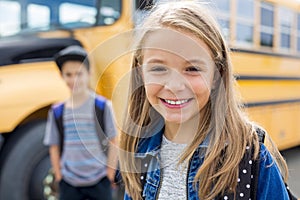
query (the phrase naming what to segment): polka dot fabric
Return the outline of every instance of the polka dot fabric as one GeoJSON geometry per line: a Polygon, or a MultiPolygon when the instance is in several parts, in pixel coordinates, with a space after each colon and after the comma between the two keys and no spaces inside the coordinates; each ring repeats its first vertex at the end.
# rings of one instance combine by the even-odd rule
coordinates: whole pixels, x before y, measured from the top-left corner
{"type": "Polygon", "coordinates": [[[253,195],[254,191],[252,187],[257,187],[252,184],[255,183],[254,176],[254,171],[255,165],[254,167],[254,162],[252,159],[252,150],[253,149],[248,146],[246,148],[246,152],[240,164],[239,165],[239,176],[237,180],[238,186],[237,184],[236,194],[227,192],[225,194],[218,197],[217,200],[253,200],[254,193],[253,195]]]}

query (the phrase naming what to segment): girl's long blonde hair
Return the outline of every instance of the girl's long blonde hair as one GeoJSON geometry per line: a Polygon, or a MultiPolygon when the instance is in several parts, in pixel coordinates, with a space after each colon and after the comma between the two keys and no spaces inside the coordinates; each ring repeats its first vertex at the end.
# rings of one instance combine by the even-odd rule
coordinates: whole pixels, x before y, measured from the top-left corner
{"type": "MultiPolygon", "coordinates": [[[[254,149],[254,157],[258,157],[259,147],[259,143],[254,124],[249,121],[244,113],[237,94],[234,89],[235,81],[229,56],[229,52],[216,22],[207,11],[207,9],[196,3],[186,1],[182,2],[176,2],[159,5],[148,17],[141,28],[143,30],[137,45],[133,60],[129,95],[128,110],[123,130],[120,137],[120,165],[123,179],[127,193],[135,200],[142,199],[141,194],[142,189],[140,178],[140,165],[135,158],[135,154],[137,150],[137,146],[141,138],[146,137],[143,130],[149,126],[153,120],[150,113],[154,111],[147,99],[139,66],[142,64],[143,52],[143,42],[149,33],[157,29],[162,28],[170,28],[174,30],[187,32],[204,41],[209,48],[217,70],[215,78],[217,86],[211,92],[211,97],[204,109],[204,115],[199,123],[197,133],[194,139],[182,156],[180,162],[190,159],[191,156],[208,134],[210,138],[210,142],[206,152],[205,159],[202,165],[199,169],[195,177],[195,183],[199,182],[198,194],[200,199],[205,199],[209,200],[213,199],[230,188],[236,188],[239,170],[239,164],[245,152],[247,146],[251,145],[254,149]]],[[[276,147],[271,145],[270,150],[280,168],[285,180],[287,176],[287,166],[276,147]]]]}

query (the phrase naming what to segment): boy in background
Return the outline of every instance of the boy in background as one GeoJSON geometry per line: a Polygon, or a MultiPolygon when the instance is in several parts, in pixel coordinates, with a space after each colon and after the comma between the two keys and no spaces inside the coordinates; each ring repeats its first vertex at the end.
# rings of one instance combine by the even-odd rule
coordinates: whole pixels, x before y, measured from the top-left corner
{"type": "Polygon", "coordinates": [[[55,181],[59,183],[59,200],[76,200],[91,199],[112,200],[111,184],[113,183],[115,175],[115,170],[117,163],[117,150],[113,148],[116,147],[116,130],[114,122],[112,109],[110,101],[92,92],[89,87],[90,77],[90,64],[87,57],[87,53],[81,46],[69,46],[55,55],[55,61],[61,72],[62,77],[65,81],[71,91],[71,96],[64,103],[53,106],[49,112],[44,142],[45,145],[49,146],[49,150],[51,162],[55,177],[55,181]],[[98,128],[95,113],[95,98],[102,104],[102,113],[104,127],[98,128]],[[55,111],[58,107],[62,108],[61,117],[62,115],[62,126],[60,127],[55,116],[55,111]],[[100,141],[99,132],[103,130],[106,141],[100,141]],[[105,153],[103,146],[104,142],[108,147],[108,153],[105,153]]]}

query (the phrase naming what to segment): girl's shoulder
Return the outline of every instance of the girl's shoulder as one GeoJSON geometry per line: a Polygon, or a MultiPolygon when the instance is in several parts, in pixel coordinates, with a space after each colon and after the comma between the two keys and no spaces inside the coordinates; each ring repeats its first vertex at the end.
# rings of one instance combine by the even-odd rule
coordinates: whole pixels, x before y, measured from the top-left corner
{"type": "Polygon", "coordinates": [[[289,199],[287,189],[282,176],[279,168],[275,159],[264,144],[260,144],[260,151],[258,161],[259,168],[258,170],[259,176],[258,174],[257,196],[261,199],[274,199],[289,199]]]}
{"type": "Polygon", "coordinates": [[[275,164],[276,166],[276,164],[273,157],[270,152],[265,145],[266,144],[260,143],[260,149],[258,159],[259,164],[260,162],[260,168],[263,169],[265,167],[270,167],[275,164]]]}

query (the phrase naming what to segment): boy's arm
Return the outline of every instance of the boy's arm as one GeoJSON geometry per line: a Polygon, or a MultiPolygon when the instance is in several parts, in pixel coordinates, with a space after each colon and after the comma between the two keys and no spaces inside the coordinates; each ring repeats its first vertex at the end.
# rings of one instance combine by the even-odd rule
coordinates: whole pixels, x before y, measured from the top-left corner
{"type": "Polygon", "coordinates": [[[107,167],[107,176],[109,180],[113,183],[114,183],[116,170],[118,161],[118,156],[117,141],[117,137],[114,137],[109,140],[109,148],[108,152],[107,167]]]}
{"type": "Polygon", "coordinates": [[[106,136],[109,140],[109,146],[107,158],[107,176],[109,180],[113,183],[115,182],[116,168],[117,170],[118,160],[118,137],[117,130],[114,119],[114,115],[111,101],[107,100],[105,106],[104,114],[105,132],[106,136]]]}
{"type": "Polygon", "coordinates": [[[60,167],[60,155],[59,146],[57,145],[51,145],[49,149],[50,158],[53,170],[54,170],[55,180],[55,181],[59,182],[62,178],[60,167]]]}
{"type": "Polygon", "coordinates": [[[50,109],[48,115],[46,128],[45,132],[44,141],[43,140],[44,145],[48,146],[49,148],[50,159],[53,171],[54,171],[55,177],[55,181],[60,181],[62,177],[60,169],[60,148],[59,144],[60,144],[59,134],[57,126],[52,109],[50,109]]]}

